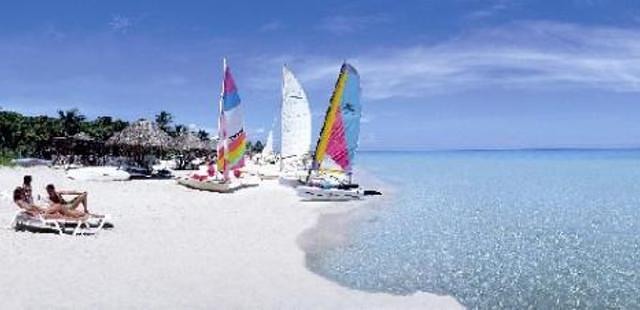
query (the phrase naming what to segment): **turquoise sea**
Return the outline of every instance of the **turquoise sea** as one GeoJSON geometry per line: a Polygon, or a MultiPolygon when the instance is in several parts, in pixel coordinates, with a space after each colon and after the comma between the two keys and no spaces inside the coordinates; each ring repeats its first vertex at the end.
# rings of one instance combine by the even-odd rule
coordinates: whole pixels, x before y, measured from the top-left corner
{"type": "Polygon", "coordinates": [[[393,196],[381,206],[370,209],[371,217],[352,226],[348,243],[306,257],[310,269],[345,286],[367,291],[409,294],[420,291],[451,295],[469,308],[549,309],[594,308],[640,309],[640,151],[626,150],[539,150],[532,151],[380,152],[365,152],[358,155],[358,165],[395,188],[393,196]]]}

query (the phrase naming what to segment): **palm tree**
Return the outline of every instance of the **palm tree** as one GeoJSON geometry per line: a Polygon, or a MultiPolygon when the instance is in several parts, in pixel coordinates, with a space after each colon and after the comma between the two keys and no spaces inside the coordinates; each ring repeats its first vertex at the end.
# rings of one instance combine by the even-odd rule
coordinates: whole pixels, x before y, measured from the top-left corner
{"type": "Polygon", "coordinates": [[[248,149],[254,153],[260,153],[264,149],[264,145],[263,144],[259,139],[253,146],[252,148],[246,148],[248,149]]]}
{"type": "Polygon", "coordinates": [[[181,134],[186,133],[188,129],[187,128],[186,126],[179,124],[177,125],[175,125],[173,131],[170,131],[169,134],[174,137],[180,136],[181,134]]]}
{"type": "Polygon", "coordinates": [[[79,113],[78,109],[73,109],[65,111],[60,110],[58,111],[59,119],[62,125],[63,134],[66,136],[71,136],[76,134],[80,132],[81,126],[86,118],[85,116],[79,113]]]}
{"type": "Polygon", "coordinates": [[[197,137],[202,141],[206,142],[210,140],[208,131],[203,130],[199,130],[197,133],[197,137]]]}
{"type": "Polygon", "coordinates": [[[173,117],[172,114],[166,111],[161,111],[160,113],[156,115],[155,120],[156,124],[157,123],[161,130],[165,131],[166,133],[170,133],[170,125],[173,121],[173,117]]]}

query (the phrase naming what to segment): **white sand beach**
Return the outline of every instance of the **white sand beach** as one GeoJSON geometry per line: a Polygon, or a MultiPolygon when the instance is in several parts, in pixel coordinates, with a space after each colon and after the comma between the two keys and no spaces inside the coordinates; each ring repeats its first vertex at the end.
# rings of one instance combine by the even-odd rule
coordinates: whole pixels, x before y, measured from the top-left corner
{"type": "MultiPolygon", "coordinates": [[[[221,308],[356,309],[392,308],[397,309],[444,309],[461,307],[452,297],[423,293],[407,296],[363,292],[343,287],[305,269],[305,253],[299,244],[309,247],[313,240],[300,240],[303,233],[313,227],[321,214],[346,212],[348,207],[299,202],[293,191],[274,182],[230,194],[218,194],[191,190],[177,185],[174,181],[78,182],[65,178],[63,171],[40,167],[36,168],[0,168],[0,189],[7,194],[21,182],[23,174],[31,174],[34,178],[34,195],[44,194],[44,185],[54,183],[61,189],[77,189],[89,192],[89,206],[94,213],[111,213],[116,228],[94,236],[80,237],[15,232],[7,227],[16,209],[6,196],[0,203],[0,267],[0,309],[52,307],[57,308],[221,308]]],[[[331,231],[323,231],[324,239],[331,231]]]]}

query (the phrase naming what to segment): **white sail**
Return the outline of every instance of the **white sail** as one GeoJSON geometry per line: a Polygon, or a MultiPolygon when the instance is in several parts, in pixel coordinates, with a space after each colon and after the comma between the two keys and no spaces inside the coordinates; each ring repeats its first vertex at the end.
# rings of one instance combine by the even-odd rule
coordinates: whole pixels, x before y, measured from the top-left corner
{"type": "Polygon", "coordinates": [[[302,87],[291,71],[285,66],[283,66],[282,108],[281,111],[281,156],[284,158],[298,156],[302,156],[309,153],[311,142],[311,114],[306,94],[302,87]]]}
{"type": "Polygon", "coordinates": [[[270,130],[268,134],[266,142],[261,153],[264,155],[272,155],[274,154],[273,141],[273,130],[270,130]]]}

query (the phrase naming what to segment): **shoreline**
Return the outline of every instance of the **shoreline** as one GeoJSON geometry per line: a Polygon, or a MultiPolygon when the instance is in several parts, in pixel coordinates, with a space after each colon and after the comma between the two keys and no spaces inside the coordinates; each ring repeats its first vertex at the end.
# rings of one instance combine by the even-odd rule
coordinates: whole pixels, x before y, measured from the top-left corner
{"type": "MultiPolygon", "coordinates": [[[[110,213],[116,228],[91,237],[78,237],[23,233],[7,229],[0,230],[0,265],[8,267],[0,270],[0,287],[6,288],[0,294],[0,307],[31,308],[50,305],[55,299],[54,308],[80,307],[107,308],[121,307],[188,308],[308,308],[312,309],[341,308],[461,308],[452,297],[421,293],[409,296],[396,296],[384,293],[371,293],[347,288],[314,273],[305,266],[306,254],[297,242],[304,231],[317,224],[321,215],[331,213],[340,214],[345,210],[343,206],[330,207],[300,202],[293,191],[274,182],[265,182],[258,187],[245,189],[229,195],[189,190],[171,181],[81,182],[65,178],[62,171],[38,167],[34,168],[0,168],[0,190],[5,193],[21,183],[22,174],[31,174],[34,178],[34,195],[42,194],[45,184],[54,183],[61,189],[88,190],[90,210],[97,213],[110,213]],[[62,284],[74,294],[59,294],[62,284]]],[[[16,209],[12,203],[2,200],[0,204],[0,221],[5,228],[16,209]]]]}

